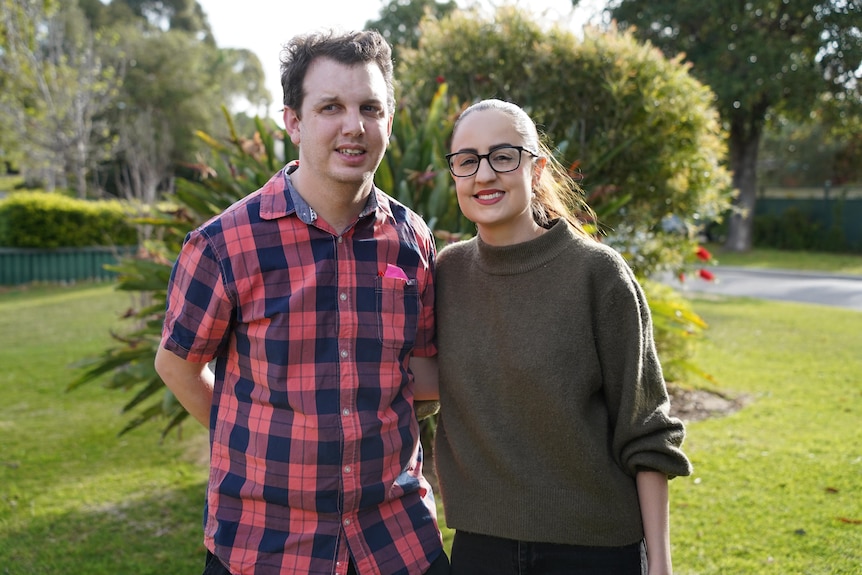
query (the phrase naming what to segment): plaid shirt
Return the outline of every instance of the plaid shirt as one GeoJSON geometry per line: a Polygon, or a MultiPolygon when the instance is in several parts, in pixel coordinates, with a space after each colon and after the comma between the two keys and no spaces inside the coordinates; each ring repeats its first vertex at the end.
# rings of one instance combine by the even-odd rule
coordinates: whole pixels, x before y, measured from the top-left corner
{"type": "Polygon", "coordinates": [[[236,575],[345,574],[351,556],[360,574],[422,574],[442,550],[432,491],[422,475],[422,453],[414,410],[410,356],[435,356],[432,276],[435,256],[434,240],[421,218],[375,188],[355,225],[339,236],[313,212],[291,186],[288,175],[298,166],[295,162],[276,174],[266,185],[188,235],[171,276],[162,346],[187,360],[199,363],[217,359],[215,388],[210,420],[211,464],[204,529],[206,546],[236,575]]]}

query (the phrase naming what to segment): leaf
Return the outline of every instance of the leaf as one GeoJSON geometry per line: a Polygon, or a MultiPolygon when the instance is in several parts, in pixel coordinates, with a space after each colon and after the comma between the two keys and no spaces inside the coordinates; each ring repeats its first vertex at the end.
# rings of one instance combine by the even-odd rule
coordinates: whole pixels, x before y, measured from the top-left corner
{"type": "Polygon", "coordinates": [[[854,519],[843,517],[837,517],[838,521],[848,524],[858,525],[862,524],[862,519],[854,519]]]}

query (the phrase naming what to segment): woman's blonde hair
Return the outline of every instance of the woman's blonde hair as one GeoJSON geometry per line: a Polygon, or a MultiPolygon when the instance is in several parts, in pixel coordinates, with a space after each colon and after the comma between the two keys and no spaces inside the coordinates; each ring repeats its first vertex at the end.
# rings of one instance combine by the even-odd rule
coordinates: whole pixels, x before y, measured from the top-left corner
{"type": "Polygon", "coordinates": [[[583,191],[556,158],[538,130],[535,123],[523,109],[515,104],[497,99],[486,99],[473,104],[463,111],[454,124],[453,135],[457,131],[462,120],[473,112],[492,110],[502,113],[510,118],[515,129],[524,140],[524,147],[544,158],[546,163],[537,182],[533,186],[533,198],[531,205],[533,217],[537,224],[547,228],[554,219],[563,218],[576,230],[585,236],[592,237],[584,227],[584,220],[595,221],[594,211],[587,205],[583,191]]]}

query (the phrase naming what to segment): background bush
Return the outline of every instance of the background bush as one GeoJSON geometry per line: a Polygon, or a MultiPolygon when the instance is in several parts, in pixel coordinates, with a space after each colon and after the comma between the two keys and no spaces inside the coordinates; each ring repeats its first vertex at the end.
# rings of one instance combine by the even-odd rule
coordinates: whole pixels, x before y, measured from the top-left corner
{"type": "Polygon", "coordinates": [[[822,222],[800,207],[790,207],[780,214],[766,214],[755,216],[753,242],[756,247],[803,251],[846,252],[860,251],[861,247],[852,245],[840,225],[841,219],[840,209],[836,209],[836,223],[827,228],[822,222]]]}
{"type": "Polygon", "coordinates": [[[630,34],[586,31],[583,40],[561,27],[546,29],[527,12],[513,7],[501,7],[490,17],[474,11],[457,11],[440,20],[425,19],[418,48],[404,50],[397,73],[403,90],[402,104],[414,110],[426,110],[442,82],[446,82],[452,100],[468,104],[482,98],[494,97],[517,103],[530,113],[557,151],[562,163],[582,178],[582,184],[607,233],[609,242],[622,253],[640,277],[665,269],[679,269],[693,248],[694,234],[688,233],[703,223],[720,218],[730,204],[730,175],[724,165],[726,147],[712,92],[689,74],[689,67],[677,59],[667,59],[655,48],[640,43],[630,34]],[[683,224],[676,230],[663,229],[662,222],[671,217],[683,224]]]}
{"type": "Polygon", "coordinates": [[[17,192],[0,201],[0,246],[20,248],[56,248],[128,245],[135,245],[138,241],[137,230],[131,222],[131,216],[120,202],[115,200],[95,201],[78,200],[56,193],[34,192],[17,192]]]}

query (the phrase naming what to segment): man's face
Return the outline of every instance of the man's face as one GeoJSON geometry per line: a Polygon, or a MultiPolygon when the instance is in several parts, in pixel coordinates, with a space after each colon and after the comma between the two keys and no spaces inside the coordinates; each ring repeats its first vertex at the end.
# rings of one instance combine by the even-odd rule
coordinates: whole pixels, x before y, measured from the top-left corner
{"type": "Polygon", "coordinates": [[[298,189],[326,186],[342,189],[346,185],[364,193],[370,190],[374,174],[384,155],[392,125],[392,118],[387,107],[387,87],[382,73],[374,62],[354,65],[345,65],[328,58],[318,58],[310,65],[303,83],[304,97],[300,114],[288,107],[284,111],[285,125],[293,143],[299,146],[299,168],[295,174],[301,182],[298,189]]]}

